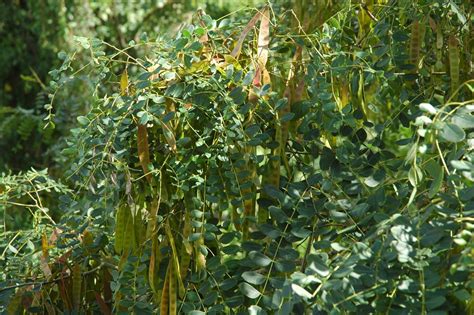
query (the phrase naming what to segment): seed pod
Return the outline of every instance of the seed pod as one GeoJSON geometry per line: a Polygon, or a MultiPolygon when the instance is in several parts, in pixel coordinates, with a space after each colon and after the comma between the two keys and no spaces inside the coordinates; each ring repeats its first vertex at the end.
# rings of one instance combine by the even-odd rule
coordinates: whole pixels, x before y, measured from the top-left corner
{"type": "Polygon", "coordinates": [[[144,228],[144,224],[142,218],[142,214],[139,208],[134,217],[134,223],[135,243],[135,248],[139,248],[143,243],[145,239],[146,233],[147,232],[142,229],[144,228]]]}
{"type": "Polygon", "coordinates": [[[123,236],[123,253],[127,254],[130,251],[135,249],[136,248],[135,243],[136,242],[135,237],[135,231],[133,219],[129,206],[125,206],[125,228],[123,236]]]}
{"type": "Polygon", "coordinates": [[[418,70],[418,68],[421,46],[421,37],[420,24],[418,20],[416,20],[412,23],[411,27],[411,31],[409,51],[409,63],[415,66],[415,72],[419,71],[418,70]]]}
{"type": "Polygon", "coordinates": [[[76,264],[73,268],[72,273],[72,296],[73,306],[76,311],[79,311],[80,307],[81,299],[81,295],[82,279],[81,268],[80,264],[76,264]]]}
{"type": "Polygon", "coordinates": [[[125,69],[121,76],[120,81],[121,96],[122,94],[123,96],[128,94],[128,85],[129,85],[127,69],[125,69]]]}
{"type": "Polygon", "coordinates": [[[151,183],[152,177],[150,173],[149,174],[148,166],[150,163],[150,159],[148,139],[148,135],[146,126],[141,124],[138,124],[137,135],[137,144],[138,154],[139,160],[143,170],[146,175],[146,178],[149,183],[151,183]]]}
{"type": "Polygon", "coordinates": [[[154,237],[152,241],[151,253],[150,258],[148,274],[148,277],[150,286],[155,293],[157,291],[155,280],[156,273],[157,259],[159,256],[159,250],[158,241],[157,237],[154,237]]]}
{"type": "Polygon", "coordinates": [[[242,180],[242,184],[247,184],[245,185],[251,184],[251,186],[246,188],[242,189],[241,193],[244,200],[243,199],[244,206],[244,210],[243,214],[244,216],[244,220],[242,230],[244,234],[244,238],[248,234],[249,230],[249,221],[247,217],[254,216],[255,214],[255,199],[253,195],[254,191],[253,179],[256,175],[256,171],[255,166],[252,161],[247,161],[247,168],[250,174],[242,180]]]}
{"type": "Polygon", "coordinates": [[[191,219],[190,212],[192,210],[185,209],[183,229],[183,240],[182,245],[180,249],[180,273],[181,279],[185,279],[189,266],[191,260],[192,248],[188,238],[192,231],[191,219]]]}
{"type": "Polygon", "coordinates": [[[195,252],[196,262],[196,270],[199,271],[203,270],[205,268],[206,264],[206,258],[200,249],[200,246],[204,245],[204,241],[202,235],[201,235],[197,241],[196,240],[194,245],[195,252]]]}
{"type": "Polygon", "coordinates": [[[458,42],[457,38],[453,35],[450,35],[448,41],[448,50],[450,70],[451,86],[452,93],[453,92],[458,88],[459,84],[460,74],[459,76],[460,70],[460,58],[459,51],[458,42]]]}
{"type": "Polygon", "coordinates": [[[115,233],[115,250],[119,255],[123,250],[124,238],[124,234],[126,223],[126,210],[124,205],[120,205],[117,210],[116,212],[115,233]]]}
{"type": "Polygon", "coordinates": [[[165,229],[172,251],[172,256],[170,262],[173,266],[174,270],[177,270],[179,288],[179,292],[180,296],[184,296],[185,291],[184,286],[184,285],[180,276],[181,272],[180,270],[180,266],[178,258],[178,254],[175,243],[174,238],[172,232],[171,234],[170,222],[171,221],[167,220],[165,225],[165,229]]]}
{"type": "Polygon", "coordinates": [[[162,315],[168,314],[169,305],[170,297],[169,291],[170,285],[169,286],[170,280],[170,270],[172,263],[172,261],[170,260],[165,278],[165,280],[163,286],[161,299],[160,304],[160,314],[164,314],[162,315]]]}
{"type": "Polygon", "coordinates": [[[443,70],[443,63],[442,59],[443,53],[442,47],[443,49],[443,35],[442,31],[441,24],[437,26],[436,39],[436,61],[435,68],[438,72],[443,70]]]}
{"type": "Polygon", "coordinates": [[[170,274],[169,283],[169,315],[176,315],[177,313],[177,292],[176,288],[177,278],[177,273],[175,267],[174,269],[174,264],[171,263],[169,267],[170,274]]]}
{"type": "Polygon", "coordinates": [[[24,291],[21,290],[17,291],[13,298],[9,301],[8,306],[6,309],[6,313],[7,315],[11,315],[22,314],[21,309],[21,303],[23,292],[24,291]]]}
{"type": "Polygon", "coordinates": [[[158,200],[155,198],[151,204],[149,209],[149,218],[147,223],[146,234],[145,238],[146,240],[150,239],[156,227],[157,216],[159,204],[158,205],[158,200]]]}

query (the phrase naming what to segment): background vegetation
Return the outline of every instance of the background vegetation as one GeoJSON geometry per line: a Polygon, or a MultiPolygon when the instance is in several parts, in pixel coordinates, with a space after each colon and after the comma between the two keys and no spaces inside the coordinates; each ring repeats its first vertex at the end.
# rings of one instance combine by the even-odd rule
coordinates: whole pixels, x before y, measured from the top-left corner
{"type": "Polygon", "coordinates": [[[131,314],[206,314],[342,314],[357,313],[406,314],[474,313],[474,247],[473,243],[474,181],[474,100],[472,9],[468,0],[409,1],[393,0],[348,1],[307,0],[259,2],[211,1],[24,1],[0,3],[2,50],[0,54],[0,211],[3,228],[0,243],[0,313],[131,314]]]}

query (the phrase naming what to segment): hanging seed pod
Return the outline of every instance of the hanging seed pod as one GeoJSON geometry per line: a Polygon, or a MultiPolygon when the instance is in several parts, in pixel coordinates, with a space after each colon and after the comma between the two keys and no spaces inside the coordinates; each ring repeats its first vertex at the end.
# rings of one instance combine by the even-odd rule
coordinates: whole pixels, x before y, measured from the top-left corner
{"type": "Polygon", "coordinates": [[[121,76],[120,81],[120,85],[121,95],[123,96],[128,94],[128,87],[129,83],[127,69],[125,69],[121,76]]]}
{"type": "Polygon", "coordinates": [[[23,294],[23,292],[24,291],[21,290],[17,291],[13,298],[10,300],[6,309],[6,313],[7,315],[11,315],[22,314],[21,309],[21,302],[23,294]]]}
{"type": "Polygon", "coordinates": [[[170,299],[170,290],[169,292],[170,286],[170,270],[172,263],[171,259],[168,265],[167,271],[164,282],[162,292],[160,304],[160,314],[168,314],[169,305],[170,299]]]}
{"type": "Polygon", "coordinates": [[[80,263],[73,266],[72,275],[72,296],[73,306],[76,311],[79,311],[80,308],[81,298],[82,276],[80,263]]]}
{"type": "Polygon", "coordinates": [[[170,264],[169,271],[170,271],[169,284],[169,315],[176,315],[177,313],[177,292],[176,288],[177,278],[177,273],[174,264],[170,264]]]}
{"type": "Polygon", "coordinates": [[[154,199],[150,206],[149,213],[149,219],[147,223],[146,236],[147,241],[152,235],[156,227],[156,225],[158,210],[159,205],[157,199],[154,199]]]}
{"type": "Polygon", "coordinates": [[[123,235],[123,254],[127,254],[131,251],[133,251],[136,247],[136,245],[135,230],[133,217],[131,212],[129,206],[125,206],[125,229],[123,235]]]}
{"type": "Polygon", "coordinates": [[[126,210],[124,205],[120,205],[116,212],[115,233],[115,251],[120,254],[123,250],[124,238],[124,234],[126,223],[126,210]]]}
{"type": "Polygon", "coordinates": [[[436,62],[435,67],[436,71],[443,71],[444,65],[442,60],[443,56],[443,49],[442,51],[443,45],[443,35],[442,31],[441,24],[437,26],[436,37],[436,62]]]}
{"type": "Polygon", "coordinates": [[[421,46],[421,35],[420,24],[418,20],[416,20],[412,23],[411,28],[410,42],[409,51],[409,63],[415,66],[415,72],[419,71],[418,70],[420,54],[421,46]]]}
{"type": "Polygon", "coordinates": [[[137,209],[137,210],[134,217],[134,222],[135,242],[135,248],[139,248],[144,242],[145,241],[146,231],[144,231],[144,224],[142,218],[142,213],[141,209],[137,209]]]}
{"type": "Polygon", "coordinates": [[[158,249],[159,249],[158,245],[158,241],[157,237],[154,237],[152,241],[151,253],[150,257],[148,273],[148,277],[150,286],[155,293],[157,292],[157,289],[155,281],[156,269],[157,264],[156,264],[159,254],[158,249]]]}
{"type": "Polygon", "coordinates": [[[137,129],[137,141],[138,155],[141,166],[143,170],[146,175],[146,178],[149,183],[151,183],[152,177],[150,173],[149,172],[148,166],[150,163],[149,145],[148,140],[148,134],[147,129],[145,125],[138,124],[137,129]]]}
{"type": "Polygon", "coordinates": [[[196,269],[198,272],[204,269],[206,265],[206,258],[200,249],[200,246],[204,245],[204,240],[202,234],[197,241],[196,240],[194,245],[195,252],[196,262],[196,269]]]}
{"type": "Polygon", "coordinates": [[[179,288],[179,292],[180,296],[184,296],[185,290],[184,285],[180,276],[181,272],[180,270],[180,266],[178,257],[178,253],[176,247],[175,241],[172,233],[171,232],[170,222],[171,221],[167,220],[165,225],[165,229],[172,251],[172,256],[170,261],[173,265],[174,270],[177,270],[179,288]]]}
{"type": "Polygon", "coordinates": [[[450,35],[448,41],[448,50],[450,70],[451,88],[452,93],[456,91],[459,86],[460,74],[460,57],[458,43],[457,39],[454,35],[450,35]]]}
{"type": "Polygon", "coordinates": [[[183,229],[183,240],[182,245],[180,249],[180,273],[181,279],[185,279],[187,274],[190,262],[191,261],[192,247],[188,239],[192,231],[191,219],[190,212],[192,210],[185,209],[183,229]]]}

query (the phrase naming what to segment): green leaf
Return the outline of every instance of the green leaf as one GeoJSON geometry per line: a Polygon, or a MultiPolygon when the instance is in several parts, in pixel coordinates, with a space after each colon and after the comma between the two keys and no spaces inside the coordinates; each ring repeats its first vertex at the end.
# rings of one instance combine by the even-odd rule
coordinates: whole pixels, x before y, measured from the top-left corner
{"type": "Polygon", "coordinates": [[[474,116],[470,114],[464,113],[456,113],[453,117],[451,121],[454,124],[464,129],[474,128],[474,116]]]}
{"type": "Polygon", "coordinates": [[[84,49],[89,49],[90,47],[90,46],[88,38],[79,36],[74,36],[74,40],[78,42],[84,49]]]}
{"type": "Polygon", "coordinates": [[[259,297],[260,296],[260,292],[253,287],[247,283],[240,283],[239,286],[240,291],[246,296],[251,299],[255,299],[259,297]]]}
{"type": "Polygon", "coordinates": [[[466,136],[464,130],[460,127],[452,123],[445,123],[439,134],[442,139],[448,142],[459,142],[464,140],[466,136]]]}
{"type": "Polygon", "coordinates": [[[468,301],[471,297],[471,295],[467,290],[463,289],[462,289],[455,292],[454,295],[459,301],[463,302],[468,301]]]}
{"type": "Polygon", "coordinates": [[[236,278],[230,278],[223,280],[220,284],[220,289],[224,290],[225,291],[229,290],[233,288],[237,285],[238,281],[236,278]]]}
{"type": "Polygon", "coordinates": [[[229,94],[229,95],[237,106],[243,104],[246,98],[246,94],[242,89],[242,87],[235,87],[229,94]]]}
{"type": "Polygon", "coordinates": [[[143,112],[143,113],[140,118],[139,120],[139,124],[144,125],[149,121],[149,117],[147,112],[143,112]]]}
{"type": "Polygon", "coordinates": [[[251,251],[248,256],[251,261],[258,266],[263,267],[268,266],[272,261],[270,258],[263,254],[255,251],[251,251]]]}
{"type": "Polygon", "coordinates": [[[84,116],[79,116],[76,118],[79,123],[79,124],[84,126],[89,124],[89,120],[84,116]]]}
{"type": "Polygon", "coordinates": [[[312,296],[307,290],[296,284],[291,284],[292,289],[295,293],[296,294],[301,297],[307,299],[311,299],[312,297],[312,296]]]}
{"type": "Polygon", "coordinates": [[[322,259],[318,257],[314,257],[313,261],[310,263],[309,268],[315,271],[318,275],[322,277],[326,277],[329,275],[330,271],[329,269],[322,259]]]}
{"type": "Polygon", "coordinates": [[[184,146],[189,143],[191,142],[191,138],[187,137],[184,137],[180,139],[175,143],[179,146],[184,146]]]}
{"type": "Polygon", "coordinates": [[[266,315],[267,313],[260,307],[256,305],[253,305],[248,308],[248,314],[251,315],[266,315]]]}
{"type": "Polygon", "coordinates": [[[283,210],[279,207],[274,206],[270,206],[269,209],[269,211],[272,217],[273,218],[278,222],[282,223],[288,221],[289,219],[288,217],[283,210]]]}
{"type": "Polygon", "coordinates": [[[286,122],[289,121],[293,119],[295,115],[295,113],[290,112],[285,114],[281,117],[280,121],[282,122],[286,122]]]}
{"type": "Polygon", "coordinates": [[[433,180],[430,186],[428,197],[433,198],[437,193],[441,187],[444,177],[444,171],[440,164],[432,160],[428,165],[430,174],[433,178],[433,180]]]}
{"type": "Polygon", "coordinates": [[[258,285],[263,284],[266,278],[262,275],[254,271],[247,271],[242,274],[242,278],[246,281],[251,284],[258,285]]]}

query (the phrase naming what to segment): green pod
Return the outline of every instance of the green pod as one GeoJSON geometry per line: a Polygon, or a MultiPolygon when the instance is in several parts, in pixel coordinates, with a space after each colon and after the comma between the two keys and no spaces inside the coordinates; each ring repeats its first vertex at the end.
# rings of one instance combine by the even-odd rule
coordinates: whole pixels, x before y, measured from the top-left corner
{"type": "Polygon", "coordinates": [[[134,224],[135,240],[135,248],[139,248],[143,243],[145,241],[146,231],[144,231],[144,224],[142,218],[142,213],[139,208],[135,215],[133,220],[134,224]]]}
{"type": "Polygon", "coordinates": [[[172,264],[173,264],[171,260],[168,265],[168,267],[164,282],[163,287],[161,294],[160,305],[160,315],[163,315],[168,314],[170,297],[169,291],[170,285],[169,286],[170,280],[170,269],[172,264]]]}
{"type": "Polygon", "coordinates": [[[459,86],[460,82],[460,57],[458,43],[458,39],[454,35],[450,35],[448,41],[448,46],[449,64],[450,68],[451,90],[453,94],[459,86]]]}
{"type": "Polygon", "coordinates": [[[80,307],[81,299],[82,277],[81,268],[80,264],[75,264],[72,270],[72,298],[73,306],[76,311],[79,311],[80,307]]]}
{"type": "Polygon", "coordinates": [[[125,227],[123,237],[123,253],[127,254],[131,251],[133,251],[136,247],[135,230],[133,217],[129,207],[125,207],[125,227]]]}
{"type": "Polygon", "coordinates": [[[21,306],[21,302],[23,293],[23,291],[19,290],[9,302],[7,307],[6,310],[6,314],[9,315],[14,315],[23,313],[20,310],[21,306]]]}
{"type": "Polygon", "coordinates": [[[126,223],[126,209],[125,205],[120,205],[117,210],[116,212],[115,229],[115,249],[116,253],[120,254],[123,250],[124,238],[124,234],[126,223]]]}
{"type": "Polygon", "coordinates": [[[177,280],[177,273],[173,263],[170,263],[169,268],[170,275],[169,278],[169,315],[176,315],[177,313],[177,286],[176,288],[177,280]]]}
{"type": "Polygon", "coordinates": [[[421,31],[420,24],[418,20],[416,20],[412,23],[411,28],[410,42],[409,49],[409,63],[415,66],[415,71],[416,73],[418,71],[418,67],[421,47],[421,31]]]}

